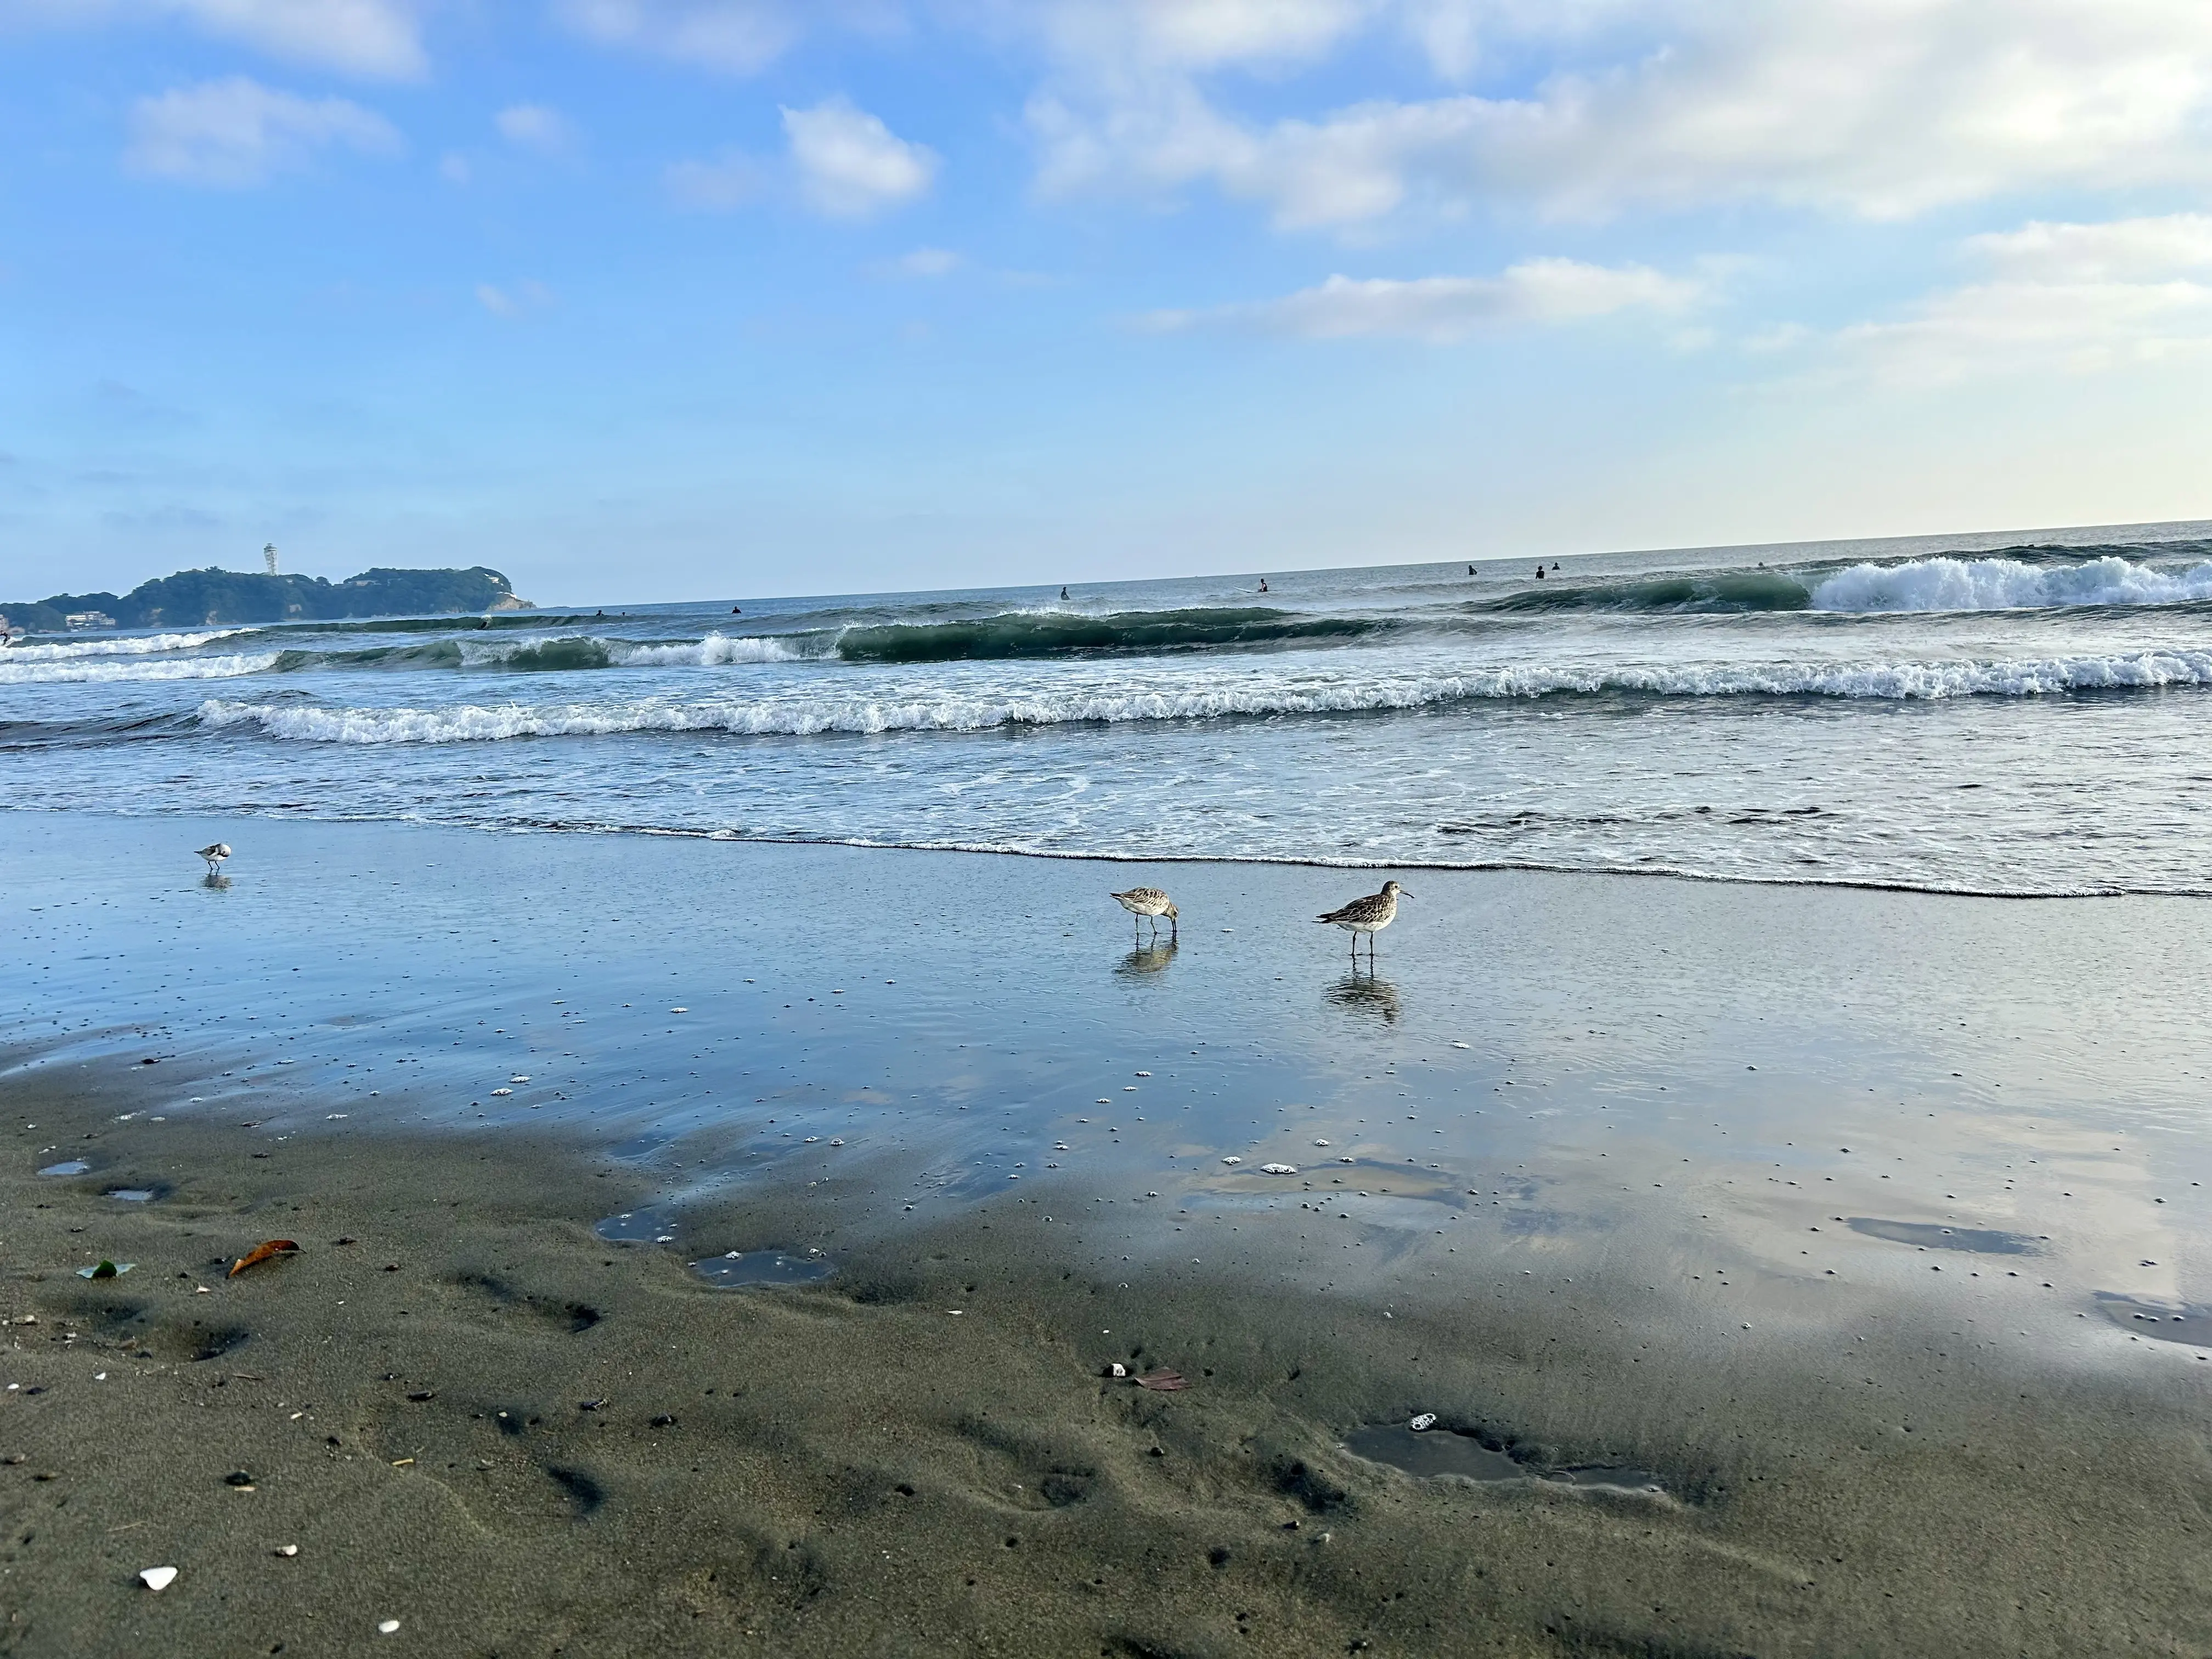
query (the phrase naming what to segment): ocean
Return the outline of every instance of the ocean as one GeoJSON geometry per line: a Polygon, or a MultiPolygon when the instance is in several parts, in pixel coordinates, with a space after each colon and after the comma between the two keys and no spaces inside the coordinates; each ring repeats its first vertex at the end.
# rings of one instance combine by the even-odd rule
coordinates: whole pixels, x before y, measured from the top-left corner
{"type": "Polygon", "coordinates": [[[2212,523],[1675,552],[1499,560],[1236,577],[836,598],[581,606],[501,616],[34,638],[0,654],[0,728],[13,809],[417,822],[496,830],[624,832],[1151,860],[1187,859],[1644,873],[2012,896],[2212,892],[2196,798],[2212,682],[2212,523]]]}

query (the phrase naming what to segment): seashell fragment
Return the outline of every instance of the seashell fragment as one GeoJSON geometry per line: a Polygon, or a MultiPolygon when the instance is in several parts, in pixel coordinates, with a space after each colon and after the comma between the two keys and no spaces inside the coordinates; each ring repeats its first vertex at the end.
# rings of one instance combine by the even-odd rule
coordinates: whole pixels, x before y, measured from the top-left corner
{"type": "Polygon", "coordinates": [[[1261,1172],[1272,1175],[1294,1175],[1297,1173],[1296,1166],[1281,1163],[1268,1163],[1261,1166],[1261,1172]]]}
{"type": "Polygon", "coordinates": [[[1236,1165],[1243,1163],[1241,1157],[1231,1155],[1224,1157],[1220,1161],[1225,1165],[1236,1165]]]}
{"type": "Polygon", "coordinates": [[[1422,1413],[1412,1417],[1408,1427],[1413,1431],[1418,1432],[1425,1431],[1434,1426],[1438,1419],[1435,1413],[1422,1413]]]}
{"type": "Polygon", "coordinates": [[[1109,1376],[1117,1379],[1123,1379],[1127,1377],[1129,1374],[1125,1364],[1120,1362],[1112,1362],[1109,1370],[1109,1376]]]}
{"type": "Polygon", "coordinates": [[[143,1569],[137,1576],[149,1589],[158,1592],[166,1589],[177,1578],[179,1569],[169,1565],[143,1569]]]}
{"type": "Polygon", "coordinates": [[[489,1091],[493,1097],[503,1097],[511,1096],[514,1091],[512,1088],[503,1086],[489,1091]]]}

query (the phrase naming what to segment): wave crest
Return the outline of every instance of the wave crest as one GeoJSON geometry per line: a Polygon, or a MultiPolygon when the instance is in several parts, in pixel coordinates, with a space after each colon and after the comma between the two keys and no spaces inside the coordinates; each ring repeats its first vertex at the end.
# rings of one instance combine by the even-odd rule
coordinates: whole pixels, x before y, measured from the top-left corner
{"type": "Polygon", "coordinates": [[[447,743],[652,732],[715,732],[753,736],[975,731],[1006,726],[1382,712],[1479,702],[1613,694],[1675,697],[1807,696],[1893,701],[2212,686],[2212,652],[2154,652],[2014,661],[1960,660],[1879,664],[1641,666],[1587,671],[1520,665],[1459,674],[1313,684],[1190,686],[1144,692],[1083,690],[995,698],[946,695],[886,699],[828,696],[757,700],[417,708],[334,708],[207,701],[198,716],[210,728],[250,725],[278,739],[356,744],[447,743]]]}
{"type": "Polygon", "coordinates": [[[265,672],[277,665],[280,653],[270,653],[137,661],[65,660],[19,664],[0,658],[0,684],[142,682],[235,678],[265,672]]]}
{"type": "Polygon", "coordinates": [[[177,633],[108,638],[58,643],[15,645],[0,653],[0,659],[9,663],[66,661],[123,655],[140,655],[195,648],[251,630],[240,628],[196,633],[177,633]]]}
{"type": "Polygon", "coordinates": [[[2173,573],[2111,555],[2077,563],[2039,564],[1999,557],[1966,559],[1937,556],[1892,566],[1862,562],[1820,581],[1809,598],[1811,609],[1833,612],[1924,612],[2167,605],[2212,599],[2212,562],[2173,573]]]}

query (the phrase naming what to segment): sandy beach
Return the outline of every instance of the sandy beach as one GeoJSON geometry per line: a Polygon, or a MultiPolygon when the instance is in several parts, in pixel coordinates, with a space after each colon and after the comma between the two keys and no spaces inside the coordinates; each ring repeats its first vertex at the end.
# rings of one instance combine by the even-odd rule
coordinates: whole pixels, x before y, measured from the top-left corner
{"type": "MultiPolygon", "coordinates": [[[[9,972],[66,1034],[16,1033],[6,1081],[4,1311],[7,1652],[866,1653],[2197,1653],[2212,1645],[2202,1577],[2212,1363],[2124,1311],[2165,1304],[2098,1252],[2145,1244],[2125,1199],[2136,1175],[2064,1155],[2080,1237],[2058,1237],[2017,1170],[2011,1213],[1976,1229],[1909,1203],[1869,1217],[1862,1191],[1928,1173],[1967,1181],[1961,1102],[1852,1129],[1890,1165],[1802,1220],[1790,1187],[1829,1180],[1771,1132],[1807,1105],[1761,1096],[1759,1146],[1726,1163],[1623,1097],[1609,1067],[1577,1076],[1513,1052],[1481,1097],[1548,1088],[1536,1113],[1468,1107],[1456,1048],[1432,1039],[1413,927],[1385,937],[1395,1012],[1314,967],[1347,1096],[1297,1082],[1249,959],[1159,1018],[1201,1089],[1251,1080],[1151,1143],[1169,1060],[1060,1115],[1044,1062],[1073,1049],[1091,1079],[1118,1060],[1076,1014],[989,1061],[955,1012],[975,988],[883,988],[867,1036],[734,1034],[748,1069],[811,1071],[714,1116],[673,1091],[713,1065],[697,1032],[653,1047],[673,1101],[658,1136],[574,1101],[518,1107],[574,1022],[544,1037],[528,1085],[462,1106],[446,1070],[505,1071],[522,990],[489,985],[435,1061],[407,1018],[332,1026],[318,992],[268,991],[250,1042],[169,1014],[192,952],[151,929],[166,905],[246,895],[247,891],[52,890],[143,941],[130,957],[74,949],[109,934],[33,935],[9,972]],[[830,1086],[900,1055],[957,1101],[876,1106],[830,1086]],[[1346,1449],[1363,1446],[1509,1474],[1504,1480],[1412,1475],[1346,1449]],[[735,1261],[829,1264],[816,1281],[727,1288],[735,1261]],[[1302,1144],[1295,1176],[1262,1176],[1218,1145],[1302,1144]],[[794,1111],[846,1114],[846,1132],[781,1146],[794,1111]],[[382,1056],[424,1063],[369,1096],[345,1076],[382,1056]],[[1003,1170],[974,1149],[1000,1139],[1069,1150],[1003,1170]],[[301,1249],[227,1278],[229,1262],[269,1237],[301,1249]],[[1693,1210],[1663,1203],[1695,1156],[1693,1210]]],[[[919,929],[855,870],[936,915],[975,871],[1004,868],[1033,920],[1091,910],[1092,866],[691,844],[639,881],[711,859],[826,882],[863,945],[724,973],[661,941],[650,971],[720,988],[847,971],[919,929]]],[[[1650,884],[1596,902],[1616,945],[1654,906],[1674,927],[1796,914],[1808,939],[1928,899],[1650,884]]],[[[1848,996],[1721,1071],[1699,1038],[1666,1060],[1668,1092],[1705,1081],[1714,1137],[1746,1130],[1745,1079],[1792,1051],[1817,1073],[1848,996]]],[[[1561,926],[1541,948],[1570,978],[1574,903],[1423,872],[1433,917],[1541,901],[1561,926]]],[[[342,827],[268,836],[266,884],[366,846],[342,827]]],[[[2142,1203],[2185,1255],[2201,1236],[2203,1188],[2169,1170],[2142,1203]]],[[[1193,960],[1129,975],[1105,921],[1102,1030],[1193,960]]],[[[1060,949],[1101,957],[1099,938],[1007,953],[1066,999],[1060,949]]],[[[40,825],[106,860],[144,826],[40,825]]],[[[1980,904],[1963,931],[2053,926],[2050,908],[1980,904]]],[[[258,919],[279,987],[308,939],[258,919]]],[[[1237,871],[1237,884],[1344,884],[1344,872],[1237,871]]],[[[641,1054],[620,1040],[586,1096],[629,1079],[641,1054]]],[[[481,963],[416,953],[415,973],[481,981],[481,963]]],[[[1019,1023],[1023,997],[986,986],[975,1006],[1019,1023]]],[[[1765,993],[1746,975],[1735,1012],[1755,1022],[1765,993]]],[[[354,919],[325,884],[322,926],[354,919]]],[[[2112,933],[2144,948],[2148,911],[2112,933]]],[[[364,932],[346,971],[380,965],[364,932]]],[[[593,992],[625,990],[620,952],[593,992]]],[[[440,863],[473,842],[428,836],[440,863]]]]}

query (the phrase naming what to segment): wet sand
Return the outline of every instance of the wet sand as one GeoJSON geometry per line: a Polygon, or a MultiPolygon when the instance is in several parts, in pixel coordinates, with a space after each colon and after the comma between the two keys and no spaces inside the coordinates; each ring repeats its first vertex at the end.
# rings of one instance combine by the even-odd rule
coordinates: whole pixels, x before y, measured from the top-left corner
{"type": "MultiPolygon", "coordinates": [[[[1288,1294],[1256,1267],[1153,1267],[1114,1280],[1085,1271],[1041,1208],[1009,1199],[846,1256],[818,1285],[733,1292],[701,1283],[678,1249],[607,1244],[591,1224],[649,1195],[634,1171],[518,1137],[281,1141],[227,1125],[117,1121],[139,1078],[14,1077],[9,1107],[109,1173],[40,1179],[18,1158],[5,1175],[8,1345],[0,1425],[6,1652],[70,1653],[1281,1653],[2057,1654],[2207,1651],[2205,1378],[2184,1361],[2135,1369],[2021,1364],[1943,1321],[1869,1317],[1810,1334],[1687,1338],[1620,1272],[1570,1286],[1511,1277],[1366,1300],[1288,1294]],[[1346,1435],[1419,1410],[1539,1467],[1613,1462],[1656,1473],[1663,1494],[1412,1478],[1344,1450],[1346,1435]],[[265,1237],[295,1238],[302,1252],[226,1279],[225,1262],[265,1237]],[[1156,1394],[1101,1373],[1175,1369],[1188,1389],[1156,1394]],[[161,1191],[150,1205],[101,1196],[124,1173],[161,1191]],[[71,1271],[98,1254],[137,1265],[104,1283],[71,1271]],[[134,1575],[166,1564],[179,1577],[156,1595],[134,1575]]],[[[708,1206],[688,1230],[728,1249],[808,1248],[861,1193],[834,1188],[708,1206]]]]}
{"type": "MultiPolygon", "coordinates": [[[[1276,952],[1209,962],[1188,916],[1231,881],[1289,914],[1344,872],[1188,870],[1182,958],[1086,969],[1076,924],[1102,872],[1086,865],[696,846],[641,855],[649,881],[726,872],[817,882],[854,932],[781,958],[746,935],[720,957],[678,938],[614,939],[574,965],[435,951],[327,877],[296,914],[184,909],[253,896],[143,879],[113,855],[34,894],[86,921],[29,928],[4,982],[24,999],[1,1067],[0,1652],[583,1654],[1747,1654],[2212,1653],[2210,1363],[2190,1301],[2205,1230],[2189,1054],[2097,1048],[2191,989],[2076,992],[2100,957],[2159,958],[2169,913],[1424,873],[1422,921],[1385,936],[1379,985],[1276,952]],[[1038,923],[979,984],[904,939],[994,868],[1038,923]],[[1969,1006],[1854,989],[1851,951],[2042,963],[2058,937],[2071,954],[1969,1006]],[[819,1281],[721,1289],[688,1266],[738,1253],[832,1265],[819,1281]],[[1474,928],[1527,941],[1478,1014],[1453,1000],[1474,928]],[[1430,1412],[1437,1461],[1509,1479],[1417,1478],[1372,1460],[1430,1412]],[[228,1261],[272,1237],[302,1250],[226,1279],[228,1261]],[[1105,1375],[1114,1364],[1188,1381],[1159,1393],[1105,1375]],[[1255,1173],[1278,1145],[1299,1146],[1293,1176],[1255,1173]],[[102,1257],[136,1265],[109,1281],[76,1276],[102,1257]],[[1972,1050],[1933,1045],[1969,1014],[1972,1050]],[[345,948],[316,955],[315,915],[345,948]]],[[[469,859],[470,838],[261,825],[256,852],[321,859],[406,844],[469,859]]],[[[459,935],[429,883],[406,890],[406,927],[459,935]]],[[[481,854],[577,871],[580,837],[481,854]]],[[[70,843],[114,854],[148,829],[76,825],[70,843]]],[[[483,897],[461,901],[506,936],[545,926],[483,897]]]]}

